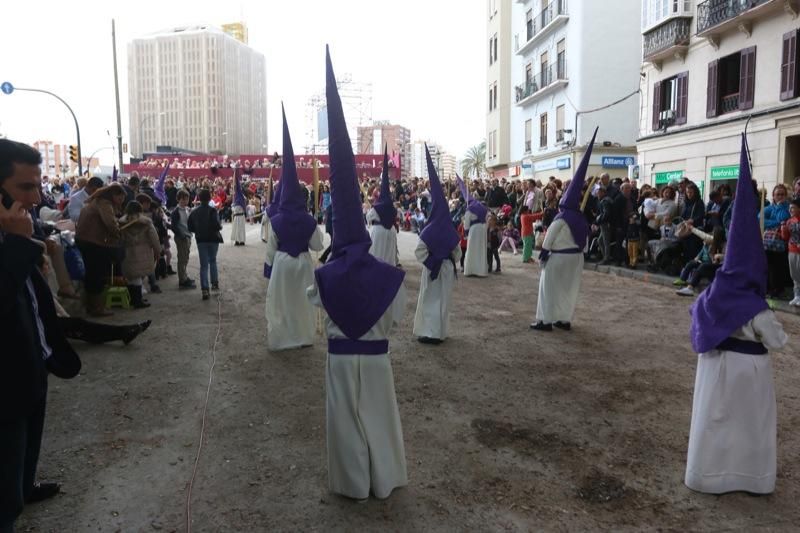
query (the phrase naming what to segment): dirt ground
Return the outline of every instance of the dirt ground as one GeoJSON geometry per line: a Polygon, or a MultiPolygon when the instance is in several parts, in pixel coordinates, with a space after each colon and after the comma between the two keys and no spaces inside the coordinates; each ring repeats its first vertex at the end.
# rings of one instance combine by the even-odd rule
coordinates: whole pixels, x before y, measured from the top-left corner
{"type": "MultiPolygon", "coordinates": [[[[261,276],[264,248],[252,226],[246,248],[225,245],[220,254],[222,292],[218,301],[201,302],[199,291],[179,292],[174,277],[163,284],[164,294],[149,296],[154,306],[147,310],[117,312],[115,323],[152,318],[155,325],[132,345],[78,346],[84,362],[83,374],[68,383],[52,378],[39,478],[62,482],[64,494],[26,509],[18,524],[21,531],[186,531],[187,491],[200,434],[201,417],[217,329],[221,324],[203,449],[192,493],[193,531],[438,531],[733,530],[766,531],[797,530],[800,518],[800,318],[779,315],[792,341],[782,352],[772,354],[778,401],[778,479],[775,494],[763,497],[734,494],[719,497],[693,493],[683,485],[696,357],[689,347],[687,301],[666,288],[586,271],[573,332],[534,333],[527,329],[535,310],[539,270],[505,253],[503,273],[486,279],[460,278],[454,295],[453,337],[441,346],[420,345],[411,333],[421,268],[411,259],[416,237],[404,233],[400,239],[409,297],[406,318],[391,339],[393,366],[406,446],[410,483],[386,500],[355,503],[328,493],[325,456],[324,341],[307,350],[268,354],[264,313],[265,281],[261,276]]],[[[189,273],[198,274],[194,254],[189,273]]]]}

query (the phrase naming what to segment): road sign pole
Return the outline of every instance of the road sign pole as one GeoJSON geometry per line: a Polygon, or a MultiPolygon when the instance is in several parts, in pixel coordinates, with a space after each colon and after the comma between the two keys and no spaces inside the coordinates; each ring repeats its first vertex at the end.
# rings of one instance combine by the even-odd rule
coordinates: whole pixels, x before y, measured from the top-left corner
{"type": "Polygon", "coordinates": [[[0,85],[0,90],[5,94],[10,95],[15,90],[20,91],[37,92],[50,95],[56,98],[66,106],[73,118],[76,129],[78,156],[79,175],[83,174],[81,145],[79,125],[75,114],[70,106],[59,96],[49,91],[45,90],[29,88],[16,88],[9,82],[5,82],[0,85]]]}

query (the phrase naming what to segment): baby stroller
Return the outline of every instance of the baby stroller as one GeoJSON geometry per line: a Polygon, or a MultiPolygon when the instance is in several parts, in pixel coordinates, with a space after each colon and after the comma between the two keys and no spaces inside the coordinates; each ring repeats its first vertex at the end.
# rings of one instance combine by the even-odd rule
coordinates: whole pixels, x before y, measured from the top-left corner
{"type": "Polygon", "coordinates": [[[665,225],[661,227],[662,238],[658,240],[652,240],[648,242],[653,260],[653,264],[649,270],[653,272],[661,271],[670,276],[678,276],[686,262],[681,240],[675,236],[676,222],[680,222],[680,219],[676,219],[672,225],[665,225]]]}

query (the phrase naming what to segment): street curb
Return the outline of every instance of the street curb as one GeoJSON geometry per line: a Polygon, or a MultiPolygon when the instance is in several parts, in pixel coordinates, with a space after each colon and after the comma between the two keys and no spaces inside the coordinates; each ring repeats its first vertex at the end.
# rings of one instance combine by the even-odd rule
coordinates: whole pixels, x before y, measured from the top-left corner
{"type": "MultiPolygon", "coordinates": [[[[593,271],[600,273],[612,275],[623,278],[636,280],[648,283],[674,288],[673,282],[675,278],[661,274],[651,273],[645,270],[634,270],[626,268],[587,262],[584,265],[584,270],[593,271]]],[[[771,300],[773,303],[773,310],[797,316],[800,316],[800,308],[794,308],[784,301],[778,300],[771,300]]]]}

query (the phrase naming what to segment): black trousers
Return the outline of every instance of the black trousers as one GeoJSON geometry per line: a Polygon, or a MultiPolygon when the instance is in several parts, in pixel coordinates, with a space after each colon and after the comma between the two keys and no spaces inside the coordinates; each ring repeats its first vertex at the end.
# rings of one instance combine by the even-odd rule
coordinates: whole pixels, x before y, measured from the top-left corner
{"type": "Polygon", "coordinates": [[[81,318],[71,317],[58,317],[58,323],[67,338],[84,341],[89,343],[100,344],[123,339],[125,334],[131,326],[119,326],[90,322],[81,318]]]}
{"type": "Polygon", "coordinates": [[[42,437],[45,414],[46,398],[43,398],[40,403],[29,416],[7,421],[0,422],[0,533],[12,532],[14,521],[22,512],[25,501],[32,491],[35,479],[42,437]]]}
{"type": "Polygon", "coordinates": [[[779,295],[786,287],[792,284],[788,261],[788,251],[781,252],[773,251],[766,251],[768,270],[768,275],[767,286],[769,294],[775,296],[779,295]]]}
{"type": "Polygon", "coordinates": [[[487,253],[488,271],[492,272],[493,257],[496,262],[496,270],[499,271],[501,270],[499,251],[499,249],[488,248],[487,253]]]}
{"type": "MultiPolygon", "coordinates": [[[[101,294],[105,286],[110,281],[111,267],[119,259],[119,252],[117,248],[101,246],[83,241],[77,241],[77,245],[83,258],[85,267],[85,276],[84,283],[87,293],[96,294],[101,294]]],[[[121,275],[120,269],[115,271],[121,275]]]]}

